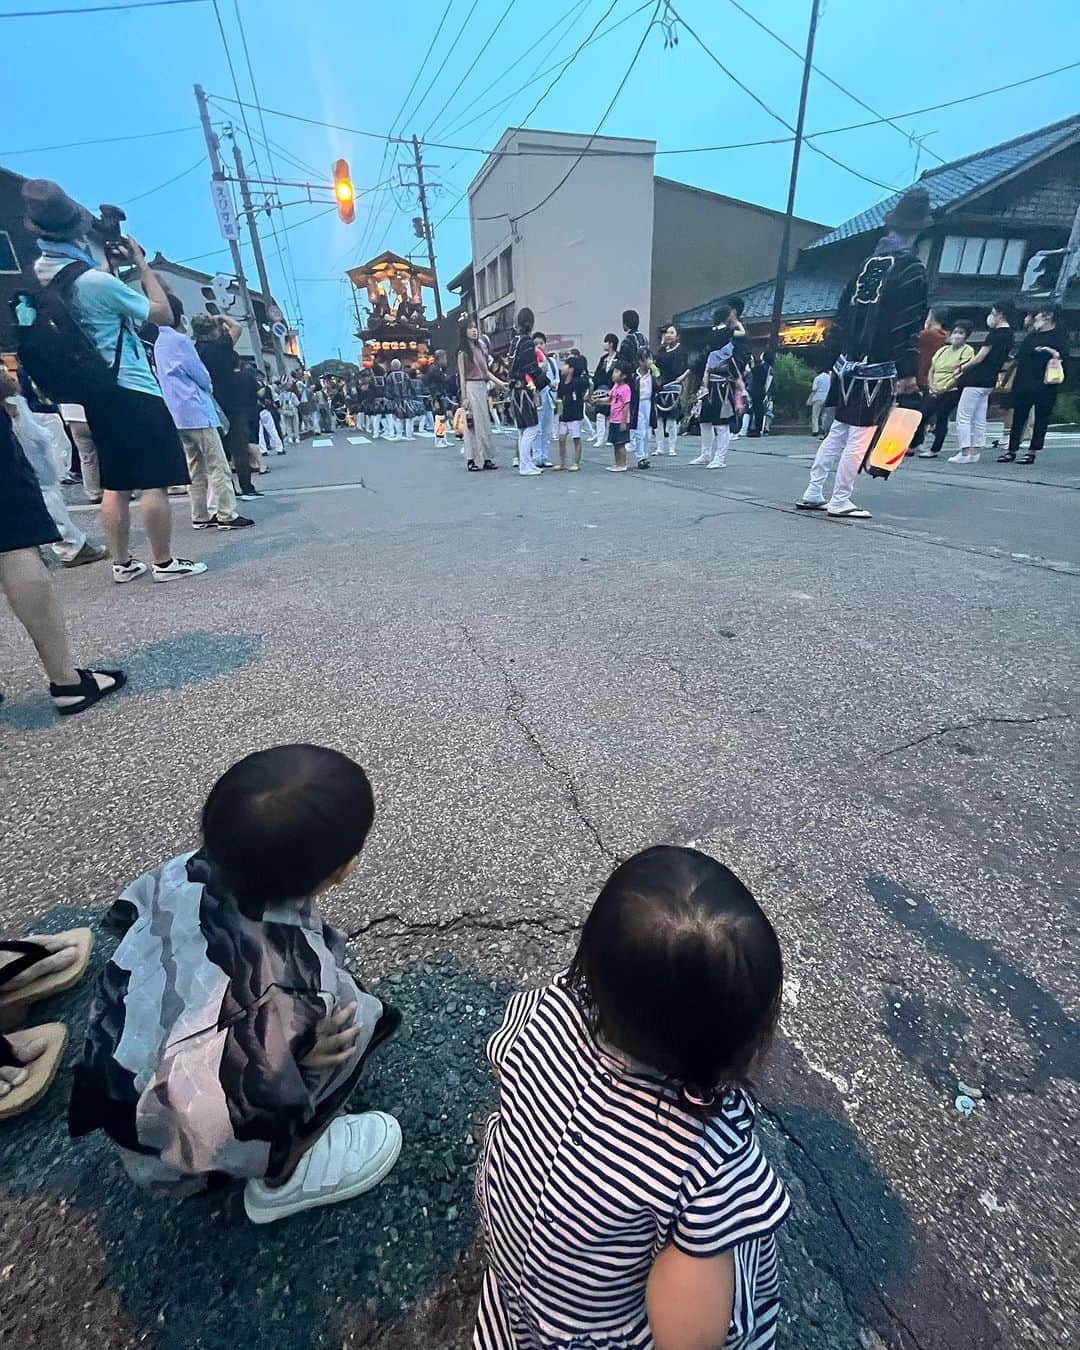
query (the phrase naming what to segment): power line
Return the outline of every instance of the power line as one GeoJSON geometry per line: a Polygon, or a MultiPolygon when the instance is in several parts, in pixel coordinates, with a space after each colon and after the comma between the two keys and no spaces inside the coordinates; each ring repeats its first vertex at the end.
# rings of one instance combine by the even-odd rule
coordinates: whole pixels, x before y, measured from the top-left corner
{"type": "MultiPolygon", "coordinates": [[[[785,118],[774,110],[747,85],[739,79],[731,69],[723,63],[707,45],[700,36],[671,5],[670,0],[663,0],[668,13],[686,30],[710,59],[724,72],[727,77],[775,120],[779,122],[794,134],[795,129],[785,118]]],[[[808,142],[810,148],[842,169],[866,182],[889,192],[899,191],[894,186],[880,181],[853,168],[813,143],[808,142]]]]}
{"type": "MultiPolygon", "coordinates": [[[[827,73],[815,64],[811,67],[815,73],[884,123],[890,125],[911,144],[912,134],[901,127],[892,119],[881,114],[875,108],[827,73]]],[[[736,0],[729,0],[729,3],[753,23],[801,60],[804,56],[799,50],[787,41],[736,0]]],[[[939,163],[946,163],[945,159],[929,147],[924,147],[929,155],[937,159],[939,163]]]]}
{"type": "Polygon", "coordinates": [[[7,18],[26,17],[30,18],[128,11],[162,6],[197,3],[205,3],[207,0],[132,0],[132,2],[108,5],[83,6],[70,8],[60,8],[45,10],[31,10],[4,12],[0,14],[0,19],[7,18]]]}
{"type": "MultiPolygon", "coordinates": [[[[578,0],[571,0],[571,4],[551,25],[552,31],[560,31],[560,43],[578,22],[593,0],[588,0],[583,4],[578,0]],[[575,15],[566,30],[562,27],[571,15],[575,15]]],[[[532,39],[525,49],[512,58],[502,63],[502,72],[486,84],[486,92],[490,93],[495,87],[517,71],[519,64],[534,53],[537,45],[532,39]]],[[[544,56],[533,70],[530,76],[495,106],[501,106],[510,101],[540,77],[539,66],[543,64],[544,56]]],[[[483,116],[482,112],[455,121],[452,127],[444,134],[453,135],[461,128],[471,125],[483,116]]]]}
{"type": "MultiPolygon", "coordinates": [[[[267,153],[270,178],[278,177],[273,153],[266,142],[267,134],[263,112],[261,106],[239,1],[234,0],[234,9],[241,40],[249,80],[259,119],[263,140],[267,153]]],[[[287,296],[291,287],[291,300],[297,322],[302,326],[303,316],[297,287],[294,280],[290,282],[290,274],[295,272],[287,237],[285,235],[286,245],[285,259],[282,265],[282,275],[285,281],[287,296]]],[[[279,262],[281,262],[281,244],[278,234],[277,224],[272,212],[268,212],[271,232],[278,247],[279,262]]],[[[256,152],[250,130],[245,122],[253,158],[257,166],[256,152]]]]}
{"type": "Polygon", "coordinates": [[[449,49],[436,65],[432,77],[420,98],[407,118],[403,118],[403,125],[411,118],[416,118],[425,101],[447,65],[463,35],[477,7],[478,0],[473,0],[470,8],[463,21],[459,26],[449,49]]]}
{"type": "Polygon", "coordinates": [[[130,198],[125,198],[122,204],[126,206],[130,206],[188,176],[207,162],[207,155],[201,155],[197,161],[192,165],[161,183],[130,198]]]}
{"type": "MultiPolygon", "coordinates": [[[[411,97],[432,53],[450,12],[452,0],[447,0],[446,7],[424,54],[418,63],[415,75],[389,126],[387,139],[385,139],[376,178],[381,180],[385,169],[393,132],[405,112],[411,97]]],[[[358,251],[362,256],[373,233],[374,209],[366,220],[358,251]]],[[[378,191],[373,203],[373,208],[381,207],[386,195],[386,189],[378,191]]]]}
{"type": "MultiPolygon", "coordinates": [[[[310,216],[286,226],[282,226],[282,233],[289,233],[325,216],[337,210],[335,206],[329,206],[310,216]]],[[[210,257],[217,256],[229,251],[227,247],[219,247],[199,254],[170,260],[179,263],[187,263],[210,257]]]]}
{"type": "Polygon", "coordinates": [[[5,157],[87,147],[168,136],[199,130],[198,124],[160,131],[138,133],[66,143],[9,150],[0,150],[0,156],[5,157]]]}
{"type": "MultiPolygon", "coordinates": [[[[657,0],[655,10],[646,27],[630,62],[612,97],[589,139],[584,150],[587,150],[600,131],[615,105],[630,77],[644,48],[647,39],[655,24],[664,0],[657,0]]],[[[584,153],[579,153],[558,183],[538,202],[527,210],[511,217],[508,212],[489,217],[475,217],[479,221],[485,221],[509,218],[511,227],[515,227],[519,221],[539,210],[561,189],[584,158],[584,153]]]]}
{"type": "Polygon", "coordinates": [[[423,134],[425,138],[446,109],[454,100],[469,78],[513,8],[515,0],[509,0],[508,4],[495,24],[485,41],[474,55],[458,83],[453,89],[438,111],[430,121],[423,134]]]}
{"type": "MultiPolygon", "coordinates": [[[[618,0],[612,0],[612,2],[596,22],[586,37],[563,64],[553,80],[549,83],[521,121],[526,124],[538,108],[562,77],[590,43],[597,31],[613,10],[618,0]]],[[[468,193],[468,186],[458,196],[437,223],[437,227],[446,220],[468,193]]],[[[646,8],[652,0],[646,0],[646,4],[639,8],[646,8]]],[[[654,20],[650,20],[648,32],[654,20]]]]}

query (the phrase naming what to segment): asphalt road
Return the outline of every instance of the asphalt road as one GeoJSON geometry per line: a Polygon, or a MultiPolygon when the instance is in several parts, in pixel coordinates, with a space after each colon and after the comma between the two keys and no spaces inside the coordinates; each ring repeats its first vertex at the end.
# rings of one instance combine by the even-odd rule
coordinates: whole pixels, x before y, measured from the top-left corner
{"type": "MultiPolygon", "coordinates": [[[[465,474],[459,454],[417,443],[353,445],[341,435],[273,461],[253,531],[217,536],[186,529],[186,501],[175,502],[178,540],[212,570],[185,584],[113,587],[103,566],[55,574],[80,659],[127,666],[131,689],[80,719],[54,721],[26,638],[0,613],[0,924],[6,934],[95,920],[130,878],[192,842],[202,797],[226,765],[256,747],[305,738],[340,746],[364,762],[376,786],[380,813],[359,874],[328,899],[329,918],[350,932],[356,967],[406,1012],[406,1030],[374,1068],[363,1099],[401,1114],[407,1143],[399,1168],[371,1197],[257,1231],[244,1220],[235,1189],[173,1208],[133,1193],[103,1142],[65,1137],[66,1068],[41,1106],[0,1131],[0,1336],[21,1347],[465,1346],[477,1275],[471,1190],[474,1126],[493,1098],[481,1051],[510,987],[543,979],[568,958],[579,922],[615,860],[652,841],[695,842],[739,871],[775,919],[788,969],[782,1035],[761,1084],[763,1134],[796,1199],[785,1241],[785,1346],[800,1350],[1029,1348],[1075,1345],[1077,1258],[1077,715],[1080,451],[1057,441],[1034,467],[907,462],[891,481],[859,484],[874,521],[844,524],[794,513],[814,445],[808,436],[737,442],[724,472],[689,468],[696,441],[649,471],[609,476],[593,451],[580,475],[465,474]],[[954,1107],[961,1082],[982,1094],[968,1117],[954,1107]]],[[[37,1009],[37,1021],[64,1016],[78,1041],[86,989],[37,1009]]]]}

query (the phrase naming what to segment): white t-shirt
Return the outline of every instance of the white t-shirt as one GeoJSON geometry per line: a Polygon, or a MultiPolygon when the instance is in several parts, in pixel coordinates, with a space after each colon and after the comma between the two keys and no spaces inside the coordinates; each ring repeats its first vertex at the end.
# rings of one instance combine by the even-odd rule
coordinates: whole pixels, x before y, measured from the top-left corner
{"type": "Polygon", "coordinates": [[[813,378],[811,396],[812,401],[824,401],[828,395],[831,381],[831,376],[829,372],[820,372],[813,378]]]}

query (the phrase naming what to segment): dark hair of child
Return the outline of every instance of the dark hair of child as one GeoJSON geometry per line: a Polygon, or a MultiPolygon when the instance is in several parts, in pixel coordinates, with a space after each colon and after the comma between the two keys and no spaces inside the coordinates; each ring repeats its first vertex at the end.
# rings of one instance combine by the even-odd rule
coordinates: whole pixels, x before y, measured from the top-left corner
{"type": "Polygon", "coordinates": [[[374,818],[374,798],[368,778],[361,766],[337,750],[306,744],[292,744],[255,752],[236,763],[214,784],[202,812],[202,834],[206,852],[245,916],[260,920],[265,907],[313,895],[339,870],[360,853],[374,818]]]}
{"type": "Polygon", "coordinates": [[[696,849],[658,845],[636,854],[618,867],[606,883],[586,921],[569,973],[569,985],[595,1032],[635,1060],[660,1072],[676,1086],[691,1105],[719,1109],[728,1087],[746,1084],[752,1067],[769,1045],[779,1017],[783,976],[781,949],[772,925],[746,887],[727,867],[696,849]]]}
{"type": "Polygon", "coordinates": [[[516,319],[516,327],[519,333],[526,335],[531,334],[534,328],[535,318],[533,311],[528,308],[523,308],[518,311],[516,319]]]}
{"type": "Polygon", "coordinates": [[[961,319],[952,325],[952,330],[958,330],[963,332],[966,337],[970,337],[973,330],[973,324],[970,320],[961,319]]]}
{"type": "Polygon", "coordinates": [[[628,309],[622,313],[622,321],[624,329],[628,332],[635,331],[639,328],[640,318],[638,312],[632,309],[628,309]]]}
{"type": "Polygon", "coordinates": [[[604,343],[611,346],[613,349],[617,349],[619,345],[619,340],[616,334],[608,332],[604,338],[604,343]]]}

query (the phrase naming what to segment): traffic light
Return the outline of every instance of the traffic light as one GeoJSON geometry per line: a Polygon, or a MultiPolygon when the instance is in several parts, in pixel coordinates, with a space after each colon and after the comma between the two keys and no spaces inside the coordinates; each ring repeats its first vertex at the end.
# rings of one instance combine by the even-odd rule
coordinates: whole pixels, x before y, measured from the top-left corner
{"type": "Polygon", "coordinates": [[[338,159],[333,166],[333,187],[340,221],[350,225],[355,219],[355,193],[348,162],[344,159],[338,159]]]}

